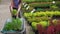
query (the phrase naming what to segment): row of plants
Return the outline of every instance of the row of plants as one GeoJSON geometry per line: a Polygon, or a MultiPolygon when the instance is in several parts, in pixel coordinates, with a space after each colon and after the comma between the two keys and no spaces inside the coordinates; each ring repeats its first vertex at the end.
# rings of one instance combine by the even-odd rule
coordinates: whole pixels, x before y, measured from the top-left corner
{"type": "Polygon", "coordinates": [[[34,31],[37,31],[37,24],[39,24],[43,26],[45,28],[49,26],[49,18],[47,17],[28,17],[27,19],[29,25],[30,23],[30,25],[34,31]]]}
{"type": "Polygon", "coordinates": [[[54,11],[57,10],[58,11],[59,10],[60,12],[60,9],[58,7],[52,6],[50,7],[37,7],[33,8],[33,7],[28,8],[28,10],[25,9],[27,8],[22,8],[23,13],[30,13],[34,8],[35,10],[35,12],[47,11],[54,11]],[[53,9],[54,10],[52,10],[52,9],[53,9]]]}
{"type": "Polygon", "coordinates": [[[29,6],[34,7],[47,7],[54,8],[58,8],[59,6],[58,7],[59,3],[58,5],[54,4],[44,4],[36,3],[33,3],[29,4],[29,6]]]}
{"type": "Polygon", "coordinates": [[[49,5],[47,6],[51,5],[55,5],[54,4],[58,6],[60,6],[60,1],[54,1],[52,2],[32,2],[34,3],[30,2],[32,3],[27,3],[27,4],[32,6],[35,7],[34,5],[39,6],[40,6],[43,5],[41,6],[45,5],[49,5]]]}
{"type": "Polygon", "coordinates": [[[60,34],[60,27],[59,29],[60,23],[59,25],[60,21],[60,20],[55,20],[57,19],[51,20],[53,19],[49,20],[48,24],[46,21],[42,21],[41,23],[43,24],[38,23],[40,24],[36,23],[35,24],[37,25],[35,25],[38,30],[38,32],[39,34],[43,34],[44,33],[45,34],[60,34]],[[44,26],[44,27],[43,28],[43,26],[44,26]],[[42,32],[43,32],[43,33],[42,33],[42,32]]]}
{"type": "MultiPolygon", "coordinates": [[[[60,16],[59,12],[60,13],[60,11],[45,11],[44,13],[42,10],[41,12],[35,12],[35,13],[24,13],[24,16],[28,22],[30,24],[33,30],[36,31],[39,29],[37,27],[38,24],[41,25],[43,29],[50,31],[48,29],[51,27],[54,29],[53,27],[58,28],[58,27],[54,27],[58,25],[57,19],[52,19],[53,16],[53,14],[54,16],[60,16]],[[52,24],[51,24],[51,21],[52,21],[53,24],[53,27],[51,26],[52,24]],[[50,19],[52,19],[50,22],[50,19]]],[[[58,33],[60,31],[56,32],[57,30],[55,30],[56,34],[60,34],[58,33]]],[[[40,33],[41,31],[39,32],[40,33]]],[[[59,22],[60,23],[60,22],[59,22]]],[[[51,29],[50,30],[51,30],[51,29]]]]}
{"type": "Polygon", "coordinates": [[[34,4],[29,4],[29,6],[34,7],[46,7],[51,5],[49,4],[41,4],[38,3],[34,4]]]}
{"type": "MultiPolygon", "coordinates": [[[[41,30],[39,31],[40,34],[52,34],[53,32],[51,33],[49,31],[51,30],[52,31],[54,30],[55,34],[60,34],[59,32],[60,30],[59,31],[57,31],[57,28],[59,28],[59,26],[57,26],[58,24],[60,25],[59,23],[60,23],[60,22],[58,23],[57,21],[57,19],[52,19],[54,16],[60,16],[60,11],[57,11],[60,10],[59,7],[60,7],[59,3],[60,4],[59,0],[33,0],[31,1],[31,0],[29,0],[28,1],[27,0],[23,2],[26,2],[27,3],[27,6],[25,7],[25,8],[23,7],[22,9],[27,11],[26,11],[23,13],[24,16],[28,22],[31,26],[34,31],[41,30]],[[26,7],[30,6],[30,8],[28,10],[26,10],[26,7]],[[41,24],[42,28],[40,27],[39,29],[37,25],[39,25],[40,26],[41,24]],[[33,13],[31,13],[34,8],[36,11],[33,12],[33,13]],[[45,30],[45,32],[44,31],[42,31],[42,29],[45,30]],[[49,2],[49,1],[52,1],[52,2],[49,2]],[[50,22],[50,19],[52,19],[50,22]],[[45,9],[47,10],[45,11],[45,9]],[[57,26],[56,28],[55,26],[57,26]],[[45,33],[47,31],[47,33],[45,33]],[[30,9],[32,9],[30,10],[30,9]],[[41,10],[43,10],[41,11],[41,10]],[[49,11],[49,10],[51,10],[49,11]],[[48,2],[47,1],[48,1],[48,2]],[[50,30],[49,29],[50,29],[50,30]],[[52,29],[52,30],[51,29],[52,29]],[[57,32],[56,31],[57,31],[57,32]]],[[[37,34],[37,33],[36,33],[37,34]]]]}
{"type": "MultiPolygon", "coordinates": [[[[27,3],[25,8],[24,9],[25,3],[23,7],[22,5],[23,8],[21,9],[26,12],[27,11],[29,12],[33,10],[34,9],[36,9],[36,11],[47,10],[53,10],[51,9],[55,10],[59,10],[60,6],[60,1],[55,1],[53,5],[53,2],[35,2],[31,3],[33,2],[29,3],[25,2],[27,3]],[[26,9],[29,5],[29,9],[27,10],[26,9]]],[[[26,1],[27,1],[28,0],[26,0],[26,1]]],[[[32,1],[33,1],[34,0],[32,0],[32,1]]],[[[46,0],[44,0],[44,1],[45,1],[46,0]]]]}
{"type": "Polygon", "coordinates": [[[23,13],[26,12],[31,12],[34,8],[36,12],[37,11],[41,11],[52,10],[60,10],[59,7],[60,9],[60,5],[59,4],[55,5],[57,4],[51,4],[47,3],[49,4],[45,4],[35,3],[29,3],[31,4],[27,4],[25,8],[24,6],[26,5],[23,5],[22,8],[23,13]],[[29,9],[28,7],[29,5],[29,9]],[[28,8],[28,9],[27,10],[27,8],[28,8]]]}
{"type": "MultiPolygon", "coordinates": [[[[38,25],[38,22],[43,21],[41,22],[45,21],[49,22],[49,18],[52,18],[54,16],[60,16],[60,12],[58,11],[48,11],[42,12],[41,10],[41,12],[29,13],[24,13],[24,17],[28,20],[26,21],[30,21],[28,22],[34,25],[31,26],[35,25],[32,23],[36,22],[38,25]]],[[[43,23],[43,25],[44,25],[44,24],[43,23]]]]}
{"type": "Polygon", "coordinates": [[[55,14],[55,16],[59,15],[60,17],[60,11],[47,11],[43,12],[45,11],[39,11],[41,12],[29,13],[24,13],[24,15],[26,18],[29,17],[37,17],[48,16],[54,16],[55,14]]]}
{"type": "Polygon", "coordinates": [[[29,2],[27,3],[36,2],[49,2],[56,1],[60,1],[60,0],[23,0],[23,2],[29,2]]]}
{"type": "MultiPolygon", "coordinates": [[[[41,29],[41,28],[37,28],[37,26],[38,24],[41,25],[43,29],[48,30],[51,27],[51,21],[49,20],[50,18],[48,18],[47,16],[44,16],[44,17],[30,17],[27,19],[27,21],[30,21],[28,23],[30,22],[31,23],[31,26],[33,28],[34,31],[37,31],[38,29],[41,29]],[[29,19],[30,19],[30,20],[29,19]]],[[[57,19],[54,19],[52,21],[53,22],[54,28],[58,23],[57,23],[57,19]]],[[[58,34],[57,32],[56,34],[58,34]]],[[[41,31],[39,32],[40,33],[41,31]]],[[[60,22],[59,22],[60,23],[60,22]]],[[[51,30],[51,29],[50,30],[51,30]]],[[[56,31],[56,30],[55,30],[56,31]]]]}
{"type": "Polygon", "coordinates": [[[40,7],[41,6],[42,7],[54,5],[56,6],[60,5],[60,1],[55,1],[57,2],[52,3],[54,2],[41,2],[29,3],[28,5],[32,7],[38,7],[36,6],[40,7]]]}

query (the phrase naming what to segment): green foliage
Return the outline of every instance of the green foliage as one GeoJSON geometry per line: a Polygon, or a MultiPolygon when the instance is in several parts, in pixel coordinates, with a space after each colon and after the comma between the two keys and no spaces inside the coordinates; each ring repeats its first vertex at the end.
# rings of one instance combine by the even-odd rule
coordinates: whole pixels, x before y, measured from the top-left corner
{"type": "Polygon", "coordinates": [[[54,5],[52,5],[51,8],[54,9],[58,8],[58,6],[54,5]]]}
{"type": "Polygon", "coordinates": [[[10,31],[11,30],[15,30],[13,31],[17,30],[21,30],[21,27],[22,23],[20,19],[19,18],[15,19],[13,17],[12,22],[7,22],[7,24],[5,26],[4,30],[10,31]]]}
{"type": "Polygon", "coordinates": [[[55,16],[60,15],[60,12],[58,11],[44,11],[46,12],[41,11],[41,12],[29,13],[24,13],[24,17],[27,17],[25,18],[30,17],[41,17],[45,16],[52,17],[53,15],[57,15],[55,16]]]}
{"type": "Polygon", "coordinates": [[[40,23],[32,22],[32,28],[35,30],[37,30],[37,24],[38,24],[40,23]]]}
{"type": "Polygon", "coordinates": [[[54,0],[23,0],[23,2],[30,2],[28,3],[33,2],[50,2],[54,0]]]}
{"type": "Polygon", "coordinates": [[[21,0],[24,2],[30,2],[28,3],[32,2],[35,2],[35,0],[21,0]]]}
{"type": "MultiPolygon", "coordinates": [[[[47,28],[50,24],[49,18],[53,17],[54,16],[60,16],[60,11],[44,11],[46,12],[41,11],[39,12],[29,13],[25,13],[24,15],[25,19],[26,17],[27,19],[31,24],[33,29],[36,30],[37,30],[37,24],[39,24],[43,26],[43,28],[47,28]]],[[[57,23],[56,20],[53,20],[54,25],[58,24],[57,23]]]]}
{"type": "Polygon", "coordinates": [[[60,1],[60,0],[53,0],[56,1],[60,1]]]}
{"type": "Polygon", "coordinates": [[[36,0],[36,2],[50,2],[54,0],[52,0],[36,0]]]}
{"type": "Polygon", "coordinates": [[[15,9],[13,9],[12,14],[15,15],[17,14],[17,10],[15,9]]]}
{"type": "Polygon", "coordinates": [[[42,21],[38,22],[32,22],[31,25],[32,23],[32,28],[35,30],[37,30],[37,24],[41,24],[40,25],[44,27],[42,28],[45,28],[49,26],[50,25],[49,21],[42,21]]]}
{"type": "Polygon", "coordinates": [[[46,7],[51,5],[47,3],[48,4],[44,4],[36,3],[32,3],[30,4],[29,5],[29,6],[34,7],[46,7]]]}
{"type": "Polygon", "coordinates": [[[44,21],[48,21],[49,19],[50,18],[54,16],[60,16],[60,12],[58,11],[44,11],[46,12],[41,11],[41,12],[29,13],[24,13],[24,17],[31,23],[32,22],[37,22],[44,21]]]}
{"type": "Polygon", "coordinates": [[[41,27],[48,27],[49,26],[49,22],[47,21],[42,21],[38,23],[41,23],[39,24],[43,26],[41,27]]]}

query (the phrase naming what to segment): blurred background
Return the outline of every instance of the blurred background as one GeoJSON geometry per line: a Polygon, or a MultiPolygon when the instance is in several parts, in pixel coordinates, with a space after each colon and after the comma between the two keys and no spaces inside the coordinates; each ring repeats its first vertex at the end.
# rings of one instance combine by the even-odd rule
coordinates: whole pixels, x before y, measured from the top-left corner
{"type": "MultiPolygon", "coordinates": [[[[10,18],[11,16],[9,15],[11,15],[9,11],[9,8],[10,0],[0,0],[0,32],[1,30],[3,27],[5,23],[6,19],[10,18]]],[[[0,33],[0,34],[1,34],[2,33],[0,33]]]]}
{"type": "MultiPolygon", "coordinates": [[[[26,20],[25,26],[26,26],[26,34],[36,34],[36,31],[37,33],[41,33],[37,31],[41,31],[39,30],[41,27],[38,28],[37,24],[39,24],[39,26],[41,25],[41,26],[43,26],[43,29],[48,28],[48,29],[45,30],[49,31],[50,29],[49,29],[50,28],[50,25],[52,27],[51,25],[55,25],[53,26],[54,27],[56,28],[55,26],[59,24],[59,26],[57,28],[59,28],[60,31],[60,28],[59,27],[60,27],[60,0],[22,0],[23,1],[21,10],[23,15],[22,15],[26,20]],[[50,24],[51,21],[53,24],[50,24]],[[52,19],[52,21],[49,20],[52,19]],[[55,19],[57,19],[56,21],[55,19]],[[58,17],[59,17],[59,18],[58,17]],[[58,19],[57,18],[58,18],[58,19]],[[59,23],[58,22],[59,22],[59,23]]],[[[11,14],[10,13],[9,7],[11,2],[10,2],[11,0],[0,0],[0,32],[2,30],[7,19],[11,19],[11,14]]],[[[60,32],[59,31],[55,33],[59,33],[60,34],[60,32]]],[[[47,32],[48,34],[50,34],[47,32]]],[[[0,34],[2,34],[1,32],[0,34]]],[[[54,28],[53,28],[54,29],[54,28]]],[[[53,30],[52,30],[53,31],[53,30]]],[[[45,32],[45,31],[44,31],[45,32]]]]}

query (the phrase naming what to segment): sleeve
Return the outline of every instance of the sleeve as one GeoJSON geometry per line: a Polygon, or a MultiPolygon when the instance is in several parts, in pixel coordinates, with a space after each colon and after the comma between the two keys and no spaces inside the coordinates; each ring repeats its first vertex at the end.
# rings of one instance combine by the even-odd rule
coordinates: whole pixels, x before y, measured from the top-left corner
{"type": "Polygon", "coordinates": [[[11,5],[9,5],[13,7],[14,6],[13,1],[14,0],[11,0],[11,5]]]}

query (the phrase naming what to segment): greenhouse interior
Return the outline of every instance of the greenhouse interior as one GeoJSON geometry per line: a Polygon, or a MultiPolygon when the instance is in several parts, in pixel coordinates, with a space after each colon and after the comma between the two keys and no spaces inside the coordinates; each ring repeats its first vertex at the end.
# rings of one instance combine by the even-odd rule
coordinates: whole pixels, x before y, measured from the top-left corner
{"type": "Polygon", "coordinates": [[[60,0],[0,0],[0,34],[60,34],[60,0]]]}

